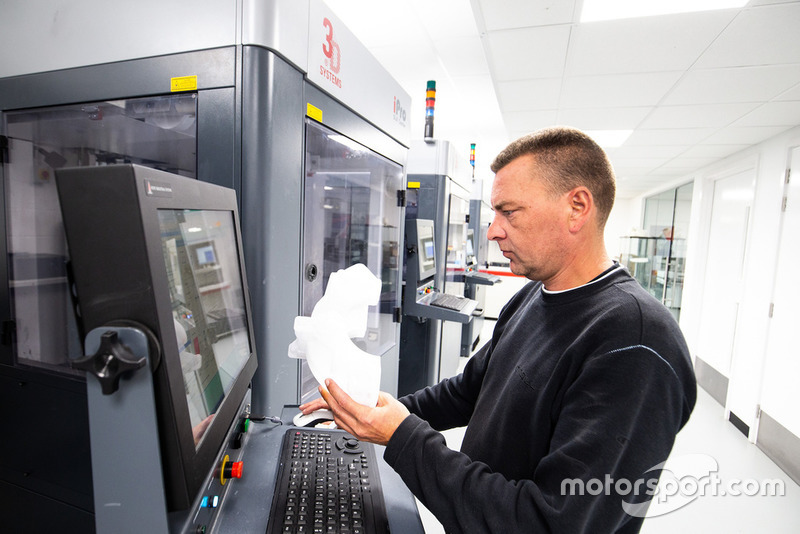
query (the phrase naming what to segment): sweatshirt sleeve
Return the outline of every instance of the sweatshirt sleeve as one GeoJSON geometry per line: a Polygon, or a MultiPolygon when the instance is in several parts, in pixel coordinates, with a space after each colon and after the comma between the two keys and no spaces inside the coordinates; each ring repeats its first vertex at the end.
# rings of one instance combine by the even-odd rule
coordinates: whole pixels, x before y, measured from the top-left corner
{"type": "Polygon", "coordinates": [[[446,379],[433,386],[425,388],[415,393],[399,399],[411,412],[427,422],[433,428],[439,431],[467,425],[473,412],[475,403],[481,388],[483,377],[490,355],[490,344],[486,343],[468,362],[463,372],[455,377],[446,379]]]}
{"type": "MultiPolygon", "coordinates": [[[[687,398],[683,383],[666,360],[650,348],[637,346],[612,352],[587,360],[580,374],[564,389],[562,400],[554,405],[553,428],[540,430],[551,434],[550,451],[532,468],[531,478],[522,480],[509,480],[489,467],[447,447],[443,437],[418,416],[410,415],[398,428],[385,450],[384,458],[401,476],[410,489],[451,533],[520,532],[594,533],[638,531],[642,518],[625,513],[622,502],[647,502],[660,471],[648,471],[667,458],[677,432],[684,422],[687,398]],[[626,483],[615,484],[623,479],[638,489],[638,496],[626,491],[626,483]]],[[[510,450],[525,444],[507,444],[510,450]]]]}

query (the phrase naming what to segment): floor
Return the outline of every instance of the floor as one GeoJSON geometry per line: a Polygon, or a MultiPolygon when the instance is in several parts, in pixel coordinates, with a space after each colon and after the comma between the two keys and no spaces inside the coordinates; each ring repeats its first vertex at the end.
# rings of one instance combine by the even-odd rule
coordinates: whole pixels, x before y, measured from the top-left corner
{"type": "MultiPolygon", "coordinates": [[[[679,434],[661,479],[661,498],[656,497],[650,507],[641,532],[645,534],[702,533],[750,534],[766,532],[773,534],[800,533],[800,487],[730,423],[724,419],[724,408],[699,387],[697,404],[689,421],[679,434]]],[[[440,523],[418,502],[420,513],[426,534],[439,534],[444,532],[440,523]]],[[[444,433],[449,447],[459,449],[464,429],[454,429],[444,433]]],[[[494,323],[486,320],[481,340],[489,339],[494,323]]],[[[462,358],[462,368],[468,359],[462,358]]]]}

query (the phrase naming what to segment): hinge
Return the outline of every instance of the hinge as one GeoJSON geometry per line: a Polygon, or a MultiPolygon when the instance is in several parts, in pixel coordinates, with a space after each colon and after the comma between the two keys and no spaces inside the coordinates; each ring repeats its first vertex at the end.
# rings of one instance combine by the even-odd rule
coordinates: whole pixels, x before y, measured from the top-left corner
{"type": "Polygon", "coordinates": [[[760,404],[757,404],[756,407],[756,416],[755,416],[757,421],[760,420],[762,414],[762,410],[760,404]]]}
{"type": "Polygon", "coordinates": [[[406,203],[406,190],[402,189],[404,190],[398,190],[397,193],[397,206],[400,207],[405,207],[406,203]]]}
{"type": "Polygon", "coordinates": [[[398,306],[393,309],[393,322],[398,323],[400,323],[402,319],[402,311],[401,307],[398,306]]]}
{"type": "Polygon", "coordinates": [[[774,303],[770,303],[769,310],[769,318],[772,318],[774,314],[774,303]]]}
{"type": "Polygon", "coordinates": [[[8,158],[8,151],[9,141],[8,136],[0,135],[0,164],[9,163],[8,158]]]}
{"type": "Polygon", "coordinates": [[[470,221],[470,216],[471,215],[467,214],[465,216],[465,222],[468,224],[470,221]]]}
{"type": "Polygon", "coordinates": [[[790,184],[791,170],[790,168],[787,168],[785,172],[785,184],[790,184]]]}
{"type": "Polygon", "coordinates": [[[788,197],[786,196],[784,196],[782,200],[782,206],[781,211],[784,212],[785,212],[787,207],[788,197]]]}
{"type": "Polygon", "coordinates": [[[16,326],[15,321],[11,320],[5,320],[2,325],[2,332],[0,332],[0,342],[4,345],[11,346],[13,343],[14,335],[16,331],[16,326]]]}

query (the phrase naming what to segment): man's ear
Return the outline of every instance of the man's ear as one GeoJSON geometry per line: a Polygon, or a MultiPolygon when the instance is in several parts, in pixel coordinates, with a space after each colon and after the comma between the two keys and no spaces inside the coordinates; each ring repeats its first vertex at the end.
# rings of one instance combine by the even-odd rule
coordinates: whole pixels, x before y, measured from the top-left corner
{"type": "Polygon", "coordinates": [[[584,186],[580,186],[575,188],[568,193],[568,199],[570,208],[569,223],[569,228],[572,233],[578,233],[591,218],[596,210],[593,197],[590,191],[584,186]]]}

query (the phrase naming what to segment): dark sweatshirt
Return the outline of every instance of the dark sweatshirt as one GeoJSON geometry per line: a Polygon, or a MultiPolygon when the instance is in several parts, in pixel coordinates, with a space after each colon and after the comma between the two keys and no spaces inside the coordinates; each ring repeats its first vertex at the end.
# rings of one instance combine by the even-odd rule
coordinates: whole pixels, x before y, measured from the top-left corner
{"type": "Polygon", "coordinates": [[[546,292],[541,283],[530,283],[517,293],[502,310],[491,340],[467,364],[462,374],[400,399],[411,411],[392,437],[383,457],[450,533],[530,532],[535,533],[631,533],[640,530],[642,513],[626,514],[622,504],[648,502],[660,471],[650,469],[667,459],[678,430],[686,423],[696,400],[696,384],[687,346],[675,320],[663,305],[650,296],[622,267],[616,266],[589,284],[563,292],[546,292]],[[460,453],[449,449],[438,431],[467,425],[460,453]]]}

